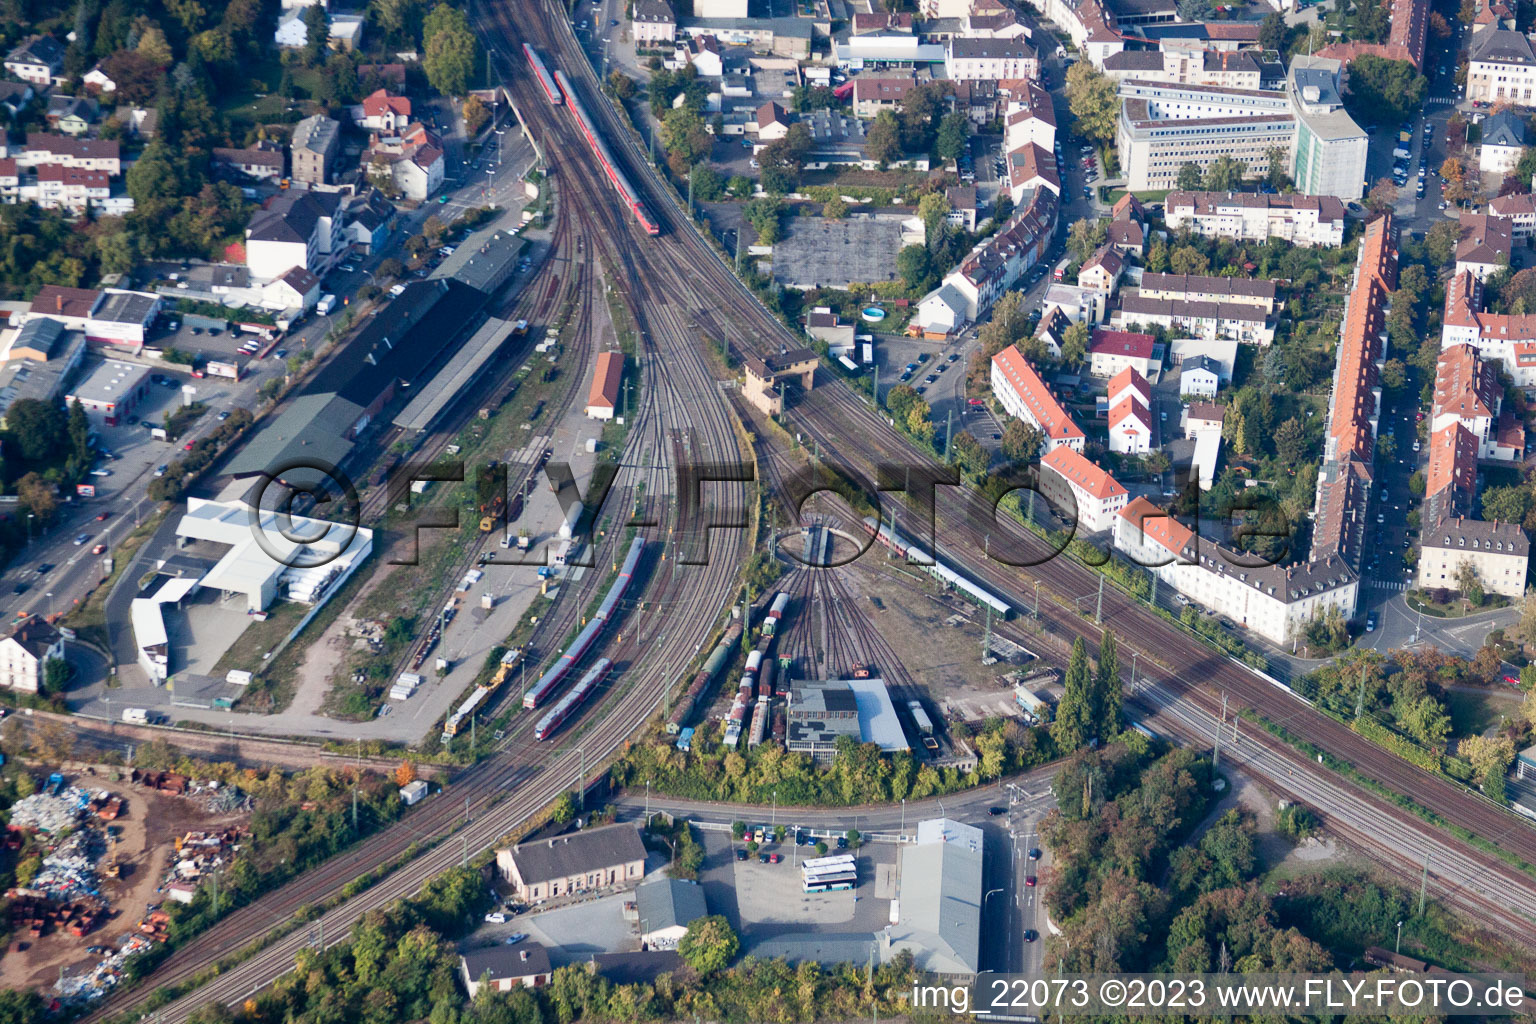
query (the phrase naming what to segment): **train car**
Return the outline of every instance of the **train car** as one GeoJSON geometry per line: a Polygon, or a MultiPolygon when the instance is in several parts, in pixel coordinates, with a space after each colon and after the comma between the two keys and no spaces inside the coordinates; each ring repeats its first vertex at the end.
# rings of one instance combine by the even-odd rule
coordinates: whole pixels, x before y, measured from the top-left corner
{"type": "Polygon", "coordinates": [[[598,661],[582,678],[540,721],[535,728],[535,739],[541,741],[553,734],[588,697],[591,693],[606,676],[613,664],[609,658],[603,658],[598,661]]]}
{"type": "Polygon", "coordinates": [[[732,623],[703,665],[694,676],[692,681],[668,717],[666,729],[668,733],[676,733],[682,728],[682,724],[692,712],[705,691],[730,658],[742,632],[741,623],[732,623]]]}
{"type": "Polygon", "coordinates": [[[552,105],[562,105],[563,98],[554,79],[550,74],[541,57],[533,47],[525,43],[523,49],[534,76],[549,101],[552,105]]]}
{"type": "Polygon", "coordinates": [[[659,235],[659,224],[641,201],[628,179],[619,168],[602,136],[575,92],[569,79],[563,71],[557,70],[555,74],[556,83],[567,101],[566,106],[599,162],[600,166],[620,196],[625,206],[648,235],[659,235]]]}
{"type": "Polygon", "coordinates": [[[781,591],[775,596],[763,625],[764,634],[770,636],[775,635],[784,613],[788,607],[789,596],[787,592],[781,591]]]}
{"type": "Polygon", "coordinates": [[[1131,728],[1153,741],[1157,741],[1159,738],[1157,734],[1144,725],[1138,722],[1131,722],[1131,728]]]}
{"type": "Polygon", "coordinates": [[[632,581],[645,545],[644,539],[637,536],[632,541],[625,559],[597,614],[585,626],[557,662],[548,669],[524,696],[524,707],[531,710],[540,706],[564,680],[576,662],[580,661],[588,651],[598,635],[608,623],[619,601],[623,597],[632,581]]]}
{"type": "Polygon", "coordinates": [[[944,584],[961,592],[1005,619],[1010,619],[1015,611],[1012,604],[966,577],[916,543],[909,542],[884,521],[877,525],[873,517],[864,517],[863,527],[885,547],[901,557],[908,558],[944,584]]]}

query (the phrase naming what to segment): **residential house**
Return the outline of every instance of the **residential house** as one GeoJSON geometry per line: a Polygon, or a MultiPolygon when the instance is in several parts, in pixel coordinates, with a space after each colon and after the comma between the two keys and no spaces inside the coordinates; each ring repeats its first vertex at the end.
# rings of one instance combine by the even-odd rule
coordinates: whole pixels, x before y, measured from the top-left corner
{"type": "Polygon", "coordinates": [[[1489,275],[1509,266],[1513,245],[1512,224],[1507,220],[1497,216],[1462,213],[1459,220],[1460,230],[1455,253],[1455,274],[1469,273],[1479,281],[1485,280],[1489,275]]]}
{"type": "Polygon", "coordinates": [[[113,140],[75,138],[60,134],[28,132],[24,147],[13,155],[19,168],[25,169],[48,165],[55,165],[104,172],[113,178],[122,173],[119,143],[113,140]]]}
{"type": "Polygon", "coordinates": [[[1131,368],[1151,382],[1156,382],[1160,375],[1162,356],[1162,348],[1151,334],[1096,328],[1092,333],[1089,349],[1090,361],[1090,373],[1097,377],[1112,378],[1127,368],[1131,368]]]}
{"type": "Polygon", "coordinates": [[[757,109],[753,123],[760,144],[783,139],[787,134],[791,122],[788,114],[780,104],[771,100],[757,109]]]}
{"type": "Polygon", "coordinates": [[[50,35],[38,35],[29,38],[9,52],[3,63],[5,69],[23,81],[39,86],[49,86],[55,84],[62,71],[65,52],[65,47],[50,35]]]}
{"type": "Polygon", "coordinates": [[[344,238],[365,255],[380,251],[386,243],[396,215],[395,207],[376,189],[370,188],[362,195],[351,200],[346,207],[344,238]]]}
{"type": "Polygon", "coordinates": [[[0,686],[17,692],[38,693],[45,689],[47,664],[50,660],[65,658],[65,640],[62,634],[44,619],[33,617],[24,619],[20,625],[0,642],[0,686]]]}
{"type": "Polygon", "coordinates": [[[1527,144],[1526,121],[1512,110],[1505,109],[1494,112],[1482,122],[1479,156],[1479,169],[1482,173],[1505,174],[1514,171],[1527,144]]]}
{"type": "Polygon", "coordinates": [[[1528,107],[1536,97],[1536,53],[1529,38],[1520,32],[1491,24],[1478,29],[1473,35],[1467,49],[1465,100],[1493,105],[1503,100],[1528,107]]]}
{"type": "Polygon", "coordinates": [[[669,0],[633,0],[631,9],[632,23],[632,35],[635,42],[640,48],[652,48],[673,42],[676,37],[677,21],[669,0]]]}
{"type": "Polygon", "coordinates": [[[1039,58],[1034,48],[1023,38],[990,38],[956,37],[948,41],[944,62],[947,77],[952,81],[971,80],[1034,79],[1039,77],[1039,58]]]}
{"type": "Polygon", "coordinates": [[[919,84],[915,76],[910,72],[903,75],[866,73],[852,77],[852,108],[855,116],[862,118],[874,118],[882,110],[899,111],[907,94],[919,84]]]}
{"type": "Polygon", "coordinates": [[[492,991],[507,992],[520,987],[531,988],[544,987],[551,982],[553,970],[548,952],[541,944],[525,938],[512,945],[502,943],[465,951],[460,956],[460,975],[470,999],[475,999],[483,986],[489,986],[492,991]]]}
{"type": "Polygon", "coordinates": [[[1221,368],[1214,360],[1205,356],[1196,356],[1182,361],[1180,369],[1180,394],[1186,398],[1197,398],[1214,399],[1218,392],[1221,379],[1221,368]]]}
{"type": "Polygon", "coordinates": [[[13,120],[22,111],[35,95],[31,84],[26,82],[0,81],[0,105],[13,120]]]}
{"type": "Polygon", "coordinates": [[[410,125],[402,134],[386,137],[376,136],[371,140],[366,159],[372,174],[387,173],[394,186],[405,197],[419,201],[425,201],[442,186],[444,173],[444,151],[441,141],[420,123],[410,125]]]}
{"type": "Polygon", "coordinates": [[[691,922],[709,915],[703,890],[697,882],[671,878],[658,878],[636,886],[635,894],[641,943],[643,950],[674,949],[686,933],[691,922]]]}
{"type": "Polygon", "coordinates": [[[968,232],[975,232],[978,219],[979,206],[976,187],[973,185],[952,186],[946,190],[946,197],[950,205],[950,212],[946,218],[949,223],[968,232]]]}
{"type": "Polygon", "coordinates": [[[77,137],[87,133],[98,118],[98,106],[95,100],[88,97],[74,97],[55,94],[49,97],[45,117],[51,129],[68,135],[77,137]]]}
{"type": "Polygon", "coordinates": [[[1211,431],[1220,434],[1224,421],[1224,407],[1211,403],[1193,402],[1187,408],[1185,414],[1185,439],[1192,439],[1204,432],[1211,431]]]}
{"type": "Polygon", "coordinates": [[[1016,205],[1022,204],[1025,195],[1032,191],[1050,191],[1059,197],[1061,190],[1061,178],[1052,149],[1031,143],[1009,152],[1006,157],[1009,193],[1016,205]]]}
{"type": "Polygon", "coordinates": [[[98,94],[106,94],[115,92],[117,87],[115,82],[105,71],[99,62],[82,79],[82,84],[89,90],[98,94]]]}
{"type": "Polygon", "coordinates": [[[290,140],[291,176],[294,181],[321,184],[327,183],[335,169],[335,163],[340,151],[340,123],[317,113],[300,121],[294,127],[290,140]]]}
{"type": "Polygon", "coordinates": [[[1114,312],[1110,322],[1119,329],[1160,326],[1169,331],[1185,332],[1204,339],[1228,338],[1265,347],[1274,339],[1274,328],[1261,308],[1246,303],[1193,301],[1169,299],[1150,299],[1138,294],[1122,296],[1120,309],[1114,312]]]}
{"type": "Polygon", "coordinates": [[[1101,292],[1107,296],[1113,295],[1125,270],[1125,260],[1118,250],[1106,243],[1102,246],[1085,262],[1079,270],[1077,281],[1078,285],[1101,292]]]}
{"type": "Polygon", "coordinates": [[[1122,508],[1115,524],[1114,547],[1136,564],[1142,565],[1191,601],[1278,645],[1291,645],[1312,621],[1335,612],[1347,620],[1354,616],[1360,579],[1340,558],[1329,556],[1291,566],[1273,565],[1201,537],[1142,496],[1122,508]]]}
{"type": "Polygon", "coordinates": [[[806,332],[811,338],[826,342],[834,354],[840,354],[853,346],[856,332],[855,325],[842,323],[839,316],[828,307],[817,307],[805,316],[806,332]]]}
{"type": "Polygon", "coordinates": [[[393,134],[404,129],[411,121],[411,102],[408,97],[391,94],[387,89],[381,88],[363,98],[359,106],[354,109],[354,121],[362,128],[387,134],[393,134]]]}
{"type": "Polygon", "coordinates": [[[1524,435],[1511,411],[1503,410],[1503,390],[1494,366],[1480,357],[1473,345],[1459,344],[1443,349],[1438,360],[1429,426],[1431,433],[1438,433],[1454,423],[1463,427],[1479,441],[1478,458],[1508,461],[1524,458],[1524,435]]]}
{"type": "Polygon", "coordinates": [[[1342,201],[1333,196],[1308,196],[1297,193],[1289,194],[1194,192],[1175,191],[1165,198],[1165,222],[1172,232],[1187,228],[1200,236],[1262,242],[1274,237],[1298,246],[1340,247],[1344,241],[1346,210],[1342,201]]]}
{"type": "Polygon", "coordinates": [[[1141,455],[1150,452],[1153,447],[1153,418],[1151,412],[1151,394],[1149,382],[1135,368],[1128,366],[1112,377],[1108,387],[1108,425],[1110,450],[1118,453],[1141,455]]]}
{"type": "Polygon", "coordinates": [[[345,245],[337,193],[289,191],[272,198],[265,208],[255,211],[246,230],[246,264],[255,280],[262,283],[277,279],[293,267],[300,267],[318,276],[323,276],[339,257],[345,245]]]}
{"type": "Polygon", "coordinates": [[[646,853],[637,828],[632,824],[614,824],[514,845],[496,851],[497,871],[513,888],[514,897],[525,902],[533,902],[563,895],[638,882],[643,877],[646,853]]]}
{"type": "Polygon", "coordinates": [[[1052,448],[1041,460],[1039,478],[1041,492],[1050,503],[1065,514],[1069,522],[1074,523],[1080,532],[1090,534],[1112,530],[1118,514],[1128,503],[1128,492],[1103,469],[1072,448],[1063,445],[1052,448]]]}
{"type": "Polygon", "coordinates": [[[237,149],[216,146],[212,151],[213,169],[228,176],[275,183],[284,176],[285,155],[281,146],[273,142],[262,140],[250,147],[237,149]]]}
{"type": "Polygon", "coordinates": [[[269,309],[306,311],[315,308],[320,296],[321,286],[319,278],[301,266],[294,266],[262,287],[262,306],[269,309]]]}

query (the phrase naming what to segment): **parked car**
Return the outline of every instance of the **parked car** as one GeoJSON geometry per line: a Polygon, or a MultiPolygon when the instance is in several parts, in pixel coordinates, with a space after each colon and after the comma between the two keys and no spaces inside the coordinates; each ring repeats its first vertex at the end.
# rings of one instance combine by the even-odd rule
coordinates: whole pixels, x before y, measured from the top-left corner
{"type": "Polygon", "coordinates": [[[508,945],[513,945],[526,939],[528,934],[519,932],[506,937],[504,943],[508,945]]]}
{"type": "Polygon", "coordinates": [[[748,855],[746,849],[738,849],[735,851],[736,861],[746,861],[748,855]]]}
{"type": "Polygon", "coordinates": [[[484,915],[484,919],[485,923],[501,924],[505,923],[507,919],[505,914],[501,912],[492,912],[484,915]]]}

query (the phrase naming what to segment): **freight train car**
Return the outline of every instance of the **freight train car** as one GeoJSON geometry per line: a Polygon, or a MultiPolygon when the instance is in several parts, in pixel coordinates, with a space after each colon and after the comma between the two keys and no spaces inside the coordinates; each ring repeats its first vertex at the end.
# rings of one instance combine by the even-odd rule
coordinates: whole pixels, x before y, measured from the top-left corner
{"type": "Polygon", "coordinates": [[[630,585],[645,543],[643,538],[635,537],[615,580],[595,616],[585,626],[562,655],[524,695],[524,707],[531,710],[539,707],[563,681],[577,662],[589,651],[593,642],[610,620],[614,611],[630,585]]]}
{"type": "Polygon", "coordinates": [[[730,658],[742,632],[741,623],[732,623],[722,637],[703,665],[694,676],[690,684],[667,718],[666,731],[671,734],[678,733],[704,693],[730,658]]]}
{"type": "Polygon", "coordinates": [[[643,204],[626,176],[620,169],[601,134],[575,92],[569,79],[563,71],[555,71],[555,78],[561,92],[567,100],[567,107],[591,149],[598,159],[601,168],[620,196],[626,207],[648,235],[658,235],[660,230],[658,223],[643,204]]]}

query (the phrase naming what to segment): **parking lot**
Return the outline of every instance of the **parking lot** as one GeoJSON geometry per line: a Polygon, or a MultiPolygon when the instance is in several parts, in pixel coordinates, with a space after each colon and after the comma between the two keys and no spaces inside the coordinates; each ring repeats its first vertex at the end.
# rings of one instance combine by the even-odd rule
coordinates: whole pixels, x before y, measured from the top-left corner
{"type": "Polygon", "coordinates": [[[765,843],[763,852],[780,855],[780,862],[765,864],[758,858],[737,859],[736,851],[744,848],[744,842],[733,842],[729,833],[710,831],[699,834],[707,854],[700,878],[711,913],[724,914],[749,948],[757,940],[792,934],[815,933],[841,934],[877,931],[888,923],[890,901],[895,895],[898,846],[894,844],[865,844],[855,852],[859,880],[855,889],[815,894],[804,893],[798,861],[817,856],[813,846],[794,846],[792,830],[783,844],[765,843]]]}
{"type": "Polygon", "coordinates": [[[901,218],[883,215],[861,214],[842,220],[832,220],[820,217],[786,217],[784,237],[774,245],[772,278],[781,285],[805,289],[821,287],[846,288],[850,283],[894,280],[896,257],[903,246],[901,218]]]}
{"type": "Polygon", "coordinates": [[[882,334],[876,347],[876,359],[882,396],[899,383],[914,387],[930,405],[934,425],[942,430],[950,411],[954,411],[957,433],[967,421],[964,385],[970,336],[959,342],[939,342],[882,334]]]}

